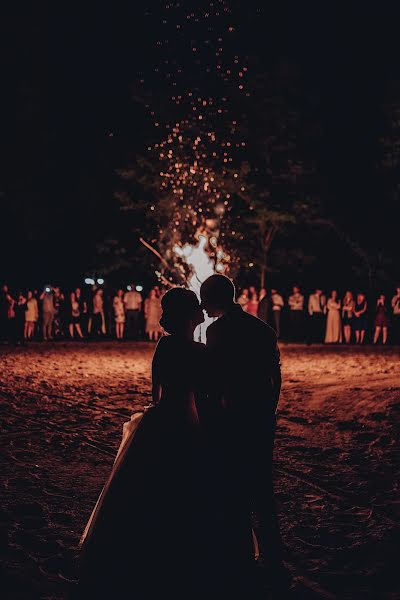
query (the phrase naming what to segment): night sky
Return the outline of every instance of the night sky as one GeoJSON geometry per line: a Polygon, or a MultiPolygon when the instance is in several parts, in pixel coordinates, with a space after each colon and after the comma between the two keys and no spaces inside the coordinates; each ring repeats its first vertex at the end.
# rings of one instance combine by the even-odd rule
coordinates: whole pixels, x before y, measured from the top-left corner
{"type": "MultiPolygon", "coordinates": [[[[152,48],[156,29],[148,31],[149,20],[138,7],[109,13],[98,7],[90,14],[53,8],[51,13],[36,5],[29,12],[15,11],[3,24],[6,49],[2,54],[4,104],[2,135],[4,149],[2,197],[1,278],[20,285],[56,281],[68,283],[78,281],[96,262],[96,243],[102,240],[117,219],[117,205],[112,199],[116,183],[115,170],[147,145],[150,125],[142,110],[131,98],[131,85],[137,80],[138,72],[151,68],[152,48]]],[[[261,15],[254,18],[257,3],[245,2],[235,6],[238,12],[243,11],[241,54],[255,54],[270,64],[286,59],[294,62],[302,75],[303,85],[317,95],[319,117],[323,130],[319,169],[324,182],[324,201],[332,215],[373,252],[384,248],[393,256],[398,256],[398,207],[393,196],[387,193],[387,182],[377,173],[375,166],[379,153],[378,138],[384,126],[383,104],[386,99],[395,101],[392,83],[400,80],[398,23],[400,11],[379,2],[372,10],[362,3],[340,10],[322,3],[279,3],[279,9],[264,7],[261,15]]],[[[157,2],[152,2],[152,11],[156,12],[157,2]]]]}

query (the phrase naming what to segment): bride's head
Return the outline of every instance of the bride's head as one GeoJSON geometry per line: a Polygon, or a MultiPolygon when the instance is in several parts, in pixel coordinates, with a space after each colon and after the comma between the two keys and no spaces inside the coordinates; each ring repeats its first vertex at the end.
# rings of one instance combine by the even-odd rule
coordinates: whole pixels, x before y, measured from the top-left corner
{"type": "Polygon", "coordinates": [[[162,306],[162,316],[159,324],[170,334],[180,334],[192,336],[195,328],[204,321],[204,316],[195,293],[186,289],[177,287],[170,290],[163,296],[161,304],[162,306]]]}

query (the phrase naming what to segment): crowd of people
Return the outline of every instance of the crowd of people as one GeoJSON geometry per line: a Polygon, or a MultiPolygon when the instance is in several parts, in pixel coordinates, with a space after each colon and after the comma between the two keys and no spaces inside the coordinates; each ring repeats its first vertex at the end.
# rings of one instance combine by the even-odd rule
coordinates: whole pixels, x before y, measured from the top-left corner
{"type": "Polygon", "coordinates": [[[153,286],[145,300],[134,284],[128,285],[126,289],[117,289],[114,294],[109,294],[101,287],[93,286],[90,290],[79,287],[65,294],[59,287],[46,286],[43,291],[29,290],[15,294],[4,283],[0,297],[0,339],[4,341],[14,341],[19,342],[32,340],[75,339],[100,339],[104,337],[114,337],[119,340],[126,339],[130,340],[147,339],[157,341],[163,330],[159,323],[161,315],[161,300],[164,290],[157,286],[153,286]]]}
{"type": "Polygon", "coordinates": [[[375,298],[368,298],[364,292],[360,291],[355,294],[348,289],[341,299],[337,290],[332,290],[329,295],[325,295],[322,289],[317,288],[307,298],[298,286],[294,286],[290,295],[286,298],[276,289],[271,289],[269,293],[264,289],[258,290],[254,287],[243,289],[238,298],[238,302],[245,311],[270,324],[275,330],[279,338],[283,337],[294,342],[321,343],[351,343],[364,344],[367,335],[374,344],[381,342],[385,345],[388,341],[400,345],[400,287],[397,287],[396,292],[390,300],[382,293],[375,298]]]}
{"type": "MultiPolygon", "coordinates": [[[[31,340],[74,339],[99,339],[112,336],[117,339],[157,341],[163,332],[159,323],[161,315],[161,299],[166,290],[156,285],[149,292],[145,298],[133,282],[124,289],[120,288],[111,293],[98,286],[83,289],[79,287],[67,293],[58,287],[46,286],[41,292],[37,290],[15,293],[4,283],[0,297],[0,340],[21,342],[31,340]]],[[[257,290],[254,286],[240,290],[237,300],[244,310],[272,326],[279,338],[294,342],[313,343],[351,343],[362,344],[366,341],[400,344],[400,286],[389,300],[383,293],[371,299],[362,290],[354,294],[348,289],[341,299],[336,289],[327,295],[319,288],[306,297],[298,286],[294,286],[291,294],[285,297],[275,288],[257,290]]]]}

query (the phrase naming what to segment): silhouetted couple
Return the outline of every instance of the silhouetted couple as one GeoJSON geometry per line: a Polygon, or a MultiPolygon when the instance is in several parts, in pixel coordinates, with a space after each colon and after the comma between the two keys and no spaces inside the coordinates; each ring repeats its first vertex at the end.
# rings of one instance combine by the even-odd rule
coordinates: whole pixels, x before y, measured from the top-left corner
{"type": "Polygon", "coordinates": [[[152,363],[153,406],[143,413],[136,414],[124,428],[124,437],[109,479],[102,492],[82,538],[82,567],[79,592],[81,598],[134,598],[141,600],[165,597],[191,599],[220,598],[258,598],[259,583],[255,567],[255,554],[258,547],[264,564],[273,581],[279,581],[284,572],[278,523],[274,506],[272,483],[272,456],[275,426],[275,415],[281,384],[279,356],[276,335],[268,325],[246,313],[234,301],[235,288],[228,278],[221,275],[212,275],[201,286],[201,306],[193,292],[180,288],[173,288],[163,296],[161,325],[170,334],[159,341],[152,363]],[[193,341],[194,329],[204,318],[202,309],[217,320],[207,329],[207,346],[193,341]],[[251,513],[255,514],[257,542],[252,532],[251,513]]]}

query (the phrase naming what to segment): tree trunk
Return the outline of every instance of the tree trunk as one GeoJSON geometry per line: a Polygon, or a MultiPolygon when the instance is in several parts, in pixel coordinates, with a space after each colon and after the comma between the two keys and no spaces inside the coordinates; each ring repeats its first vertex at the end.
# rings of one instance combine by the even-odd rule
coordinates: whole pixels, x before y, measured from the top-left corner
{"type": "Polygon", "coordinates": [[[261,268],[260,289],[265,288],[266,274],[267,268],[265,264],[261,266],[261,268]]]}

